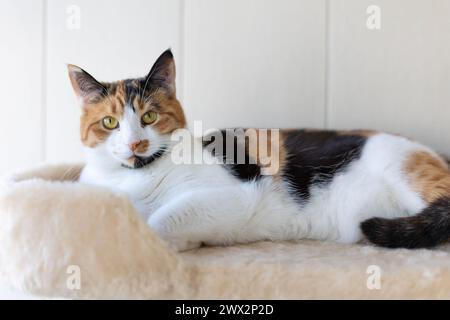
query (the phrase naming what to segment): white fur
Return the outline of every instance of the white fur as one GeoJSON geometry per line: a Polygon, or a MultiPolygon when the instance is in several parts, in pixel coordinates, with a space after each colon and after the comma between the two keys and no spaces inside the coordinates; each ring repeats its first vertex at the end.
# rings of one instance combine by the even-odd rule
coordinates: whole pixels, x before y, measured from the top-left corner
{"type": "MultiPolygon", "coordinates": [[[[360,159],[354,161],[342,172],[336,175],[327,186],[312,188],[310,199],[302,205],[288,194],[288,185],[269,176],[253,182],[241,182],[220,165],[174,165],[168,152],[147,167],[136,170],[121,167],[119,162],[112,160],[108,152],[118,144],[111,139],[94,149],[88,149],[88,163],[81,176],[82,182],[107,186],[128,195],[142,216],[154,230],[177,250],[184,250],[198,246],[202,243],[215,245],[250,242],[260,240],[274,240],[310,238],[350,243],[359,241],[362,237],[359,227],[359,223],[370,217],[395,217],[413,215],[425,207],[425,203],[409,186],[402,170],[403,162],[411,152],[422,150],[434,153],[422,145],[400,137],[386,134],[379,134],[369,138],[363,149],[360,159]]],[[[144,138],[131,130],[128,135],[144,138]]],[[[155,135],[150,141],[161,139],[155,135]]],[[[153,133],[148,129],[147,134],[153,133]]]]}

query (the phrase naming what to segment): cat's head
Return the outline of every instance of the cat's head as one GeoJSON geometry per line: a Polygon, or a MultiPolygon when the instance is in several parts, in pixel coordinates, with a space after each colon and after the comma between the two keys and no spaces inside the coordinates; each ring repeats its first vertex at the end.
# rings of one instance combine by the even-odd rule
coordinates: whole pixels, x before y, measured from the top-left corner
{"type": "Polygon", "coordinates": [[[174,130],[185,127],[186,121],[182,108],[176,97],[175,80],[175,65],[173,56],[170,50],[166,50],[157,60],[146,77],[131,79],[108,83],[98,81],[83,69],[73,65],[68,66],[70,80],[76,94],[80,99],[82,107],[82,112],[80,125],[81,141],[92,153],[107,161],[110,161],[133,168],[139,168],[149,163],[162,154],[170,142],[170,135],[174,130]]]}

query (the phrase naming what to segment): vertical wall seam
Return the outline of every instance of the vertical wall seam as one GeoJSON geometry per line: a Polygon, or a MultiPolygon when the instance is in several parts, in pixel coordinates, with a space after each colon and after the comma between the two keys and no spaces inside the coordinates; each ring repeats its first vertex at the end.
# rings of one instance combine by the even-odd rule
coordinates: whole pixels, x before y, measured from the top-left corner
{"type": "Polygon", "coordinates": [[[47,14],[48,4],[48,0],[42,0],[42,33],[41,37],[42,44],[41,55],[41,131],[40,135],[41,143],[41,153],[40,157],[42,162],[46,161],[47,145],[47,54],[48,32],[47,27],[48,23],[47,14]]]}
{"type": "Polygon", "coordinates": [[[325,31],[324,29],[325,37],[324,70],[324,124],[323,122],[324,128],[329,129],[330,125],[330,40],[331,27],[330,16],[330,0],[325,0],[325,31]]]}
{"type": "Polygon", "coordinates": [[[180,99],[183,103],[184,105],[185,99],[185,87],[186,89],[185,80],[186,79],[185,72],[186,72],[185,63],[186,60],[185,57],[185,4],[184,0],[179,0],[180,6],[180,10],[179,33],[179,47],[180,53],[179,57],[180,57],[181,80],[180,82],[181,86],[181,95],[180,99]]]}

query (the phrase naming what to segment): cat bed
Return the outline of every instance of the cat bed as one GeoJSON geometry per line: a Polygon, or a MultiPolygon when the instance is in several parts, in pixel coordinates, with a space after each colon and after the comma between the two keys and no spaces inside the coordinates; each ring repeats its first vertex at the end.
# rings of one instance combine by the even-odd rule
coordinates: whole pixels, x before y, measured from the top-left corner
{"type": "Polygon", "coordinates": [[[366,244],[348,245],[314,241],[282,242],[265,242],[227,247],[206,247],[182,253],[174,253],[160,240],[137,214],[126,197],[103,188],[88,186],[76,182],[82,165],[42,166],[2,180],[0,191],[0,278],[2,285],[30,296],[53,298],[179,298],[247,299],[284,298],[288,299],[323,298],[450,298],[450,246],[443,246],[433,250],[392,250],[377,248],[366,244]]]}

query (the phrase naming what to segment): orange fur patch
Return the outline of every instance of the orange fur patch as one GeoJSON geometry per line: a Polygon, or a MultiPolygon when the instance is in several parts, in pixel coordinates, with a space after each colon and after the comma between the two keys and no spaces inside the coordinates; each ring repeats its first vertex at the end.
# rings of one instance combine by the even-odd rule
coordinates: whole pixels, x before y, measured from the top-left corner
{"type": "MultiPolygon", "coordinates": [[[[150,100],[160,106],[160,110],[157,110],[158,114],[158,119],[153,126],[160,134],[167,134],[172,132],[177,129],[186,127],[186,121],[184,113],[180,103],[176,98],[172,97],[168,97],[163,93],[158,90],[151,96],[150,100]]],[[[149,111],[144,109],[143,113],[149,111]]]]}
{"type": "Polygon", "coordinates": [[[117,118],[121,115],[117,111],[117,107],[105,99],[98,103],[87,105],[83,107],[83,112],[81,116],[80,127],[81,140],[83,144],[89,147],[94,147],[100,143],[106,140],[109,135],[110,135],[111,131],[103,127],[102,120],[105,116],[111,116],[117,118]],[[112,111],[116,108],[116,112],[112,111]]]}
{"type": "Polygon", "coordinates": [[[442,159],[424,151],[412,153],[406,162],[404,168],[412,187],[414,191],[418,192],[427,203],[430,203],[442,197],[450,196],[450,171],[446,162],[442,159]]]}
{"type": "Polygon", "coordinates": [[[150,144],[149,140],[142,140],[138,145],[135,151],[137,153],[143,154],[144,153],[147,151],[150,145],[150,144]]]}

